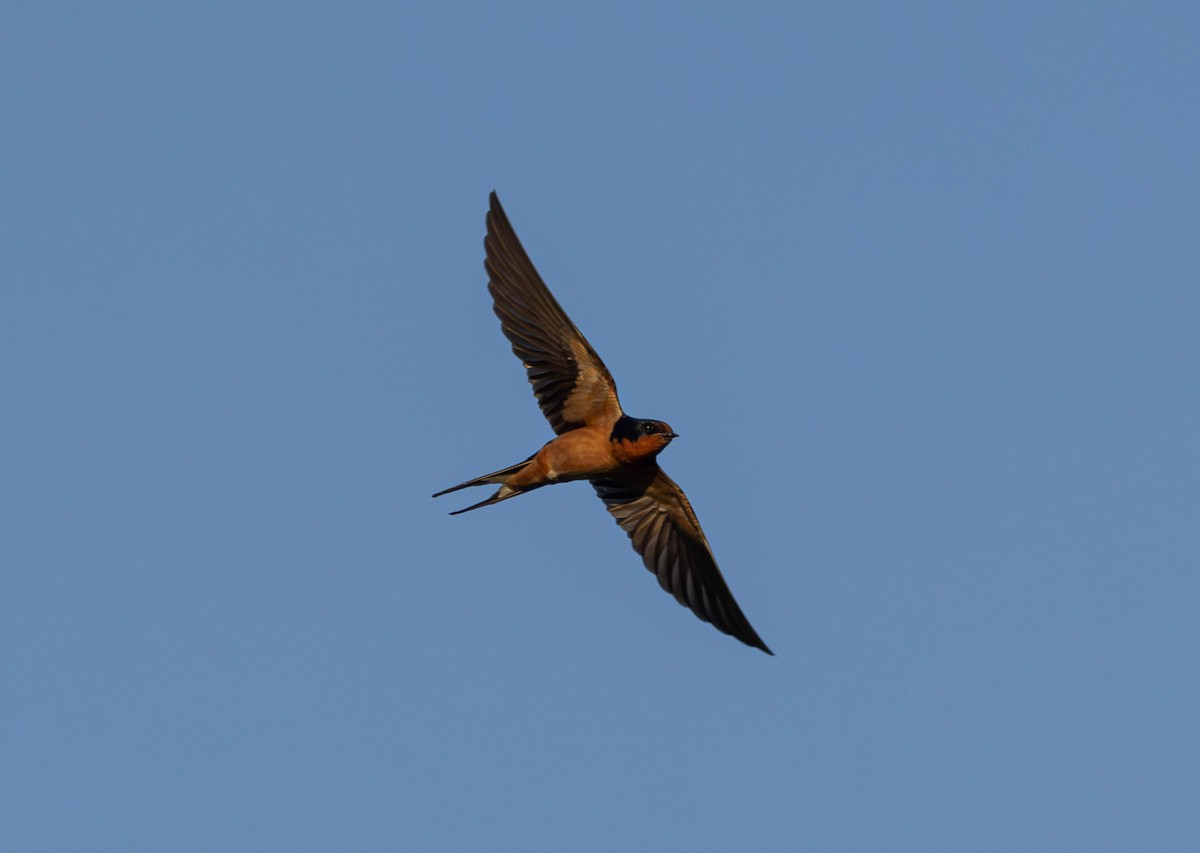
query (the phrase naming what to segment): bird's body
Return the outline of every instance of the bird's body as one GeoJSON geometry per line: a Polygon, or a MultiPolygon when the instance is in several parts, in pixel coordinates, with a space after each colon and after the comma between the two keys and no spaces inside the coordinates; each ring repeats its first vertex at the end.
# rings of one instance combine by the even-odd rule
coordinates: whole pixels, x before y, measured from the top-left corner
{"type": "Polygon", "coordinates": [[[656,421],[636,421],[625,416],[610,427],[599,425],[583,426],[566,432],[547,443],[538,452],[521,463],[438,492],[435,497],[474,485],[500,484],[501,488],[489,499],[451,514],[460,514],[547,485],[578,480],[620,477],[623,471],[644,468],[653,464],[654,459],[676,436],[666,424],[656,421]],[[634,423],[629,429],[624,429],[626,420],[634,423]]]}
{"type": "Polygon", "coordinates": [[[614,381],[603,363],[545,286],[514,232],[496,196],[491,193],[485,244],[489,287],[503,331],[526,369],[540,407],[557,435],[532,456],[516,464],[436,493],[434,497],[476,485],[499,485],[490,498],[451,514],[460,514],[549,485],[576,480],[589,480],[660,584],[700,618],[749,645],[771,653],[743,615],[721,575],[685,493],[657,466],[656,457],[677,436],[666,422],[628,417],[620,406],[614,381]]]}

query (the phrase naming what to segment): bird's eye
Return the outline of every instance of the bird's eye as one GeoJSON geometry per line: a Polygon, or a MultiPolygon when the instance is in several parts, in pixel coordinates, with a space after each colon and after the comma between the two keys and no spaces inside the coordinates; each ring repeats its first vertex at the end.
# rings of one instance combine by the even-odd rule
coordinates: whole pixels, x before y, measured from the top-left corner
{"type": "Polygon", "coordinates": [[[655,424],[647,422],[642,425],[642,431],[647,434],[653,434],[655,431],[655,424]]]}

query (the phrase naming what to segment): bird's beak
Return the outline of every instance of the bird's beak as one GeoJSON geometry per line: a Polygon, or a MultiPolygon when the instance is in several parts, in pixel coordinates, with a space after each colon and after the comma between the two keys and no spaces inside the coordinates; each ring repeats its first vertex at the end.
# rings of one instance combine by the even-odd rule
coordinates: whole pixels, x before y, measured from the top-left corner
{"type": "Polygon", "coordinates": [[[679,435],[673,432],[667,434],[667,438],[674,439],[679,437],[679,435]]]}

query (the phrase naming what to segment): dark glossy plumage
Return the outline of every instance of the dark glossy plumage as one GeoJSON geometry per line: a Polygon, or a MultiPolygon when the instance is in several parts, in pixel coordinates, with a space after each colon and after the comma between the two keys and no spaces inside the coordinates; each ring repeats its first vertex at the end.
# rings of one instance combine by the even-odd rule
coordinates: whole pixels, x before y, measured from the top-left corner
{"type": "Polygon", "coordinates": [[[745,617],[724,580],[690,503],[681,488],[655,464],[646,471],[592,481],[597,494],[626,533],[649,571],[655,574],[662,588],[701,619],[714,625],[717,629],[769,654],[773,654],[745,617]]]}
{"type": "Polygon", "coordinates": [[[515,354],[523,363],[541,409],[557,435],[585,424],[614,421],[622,415],[615,384],[607,368],[552,295],[537,272],[516,235],[494,191],[490,199],[485,242],[486,268],[495,311],[515,354]]]}

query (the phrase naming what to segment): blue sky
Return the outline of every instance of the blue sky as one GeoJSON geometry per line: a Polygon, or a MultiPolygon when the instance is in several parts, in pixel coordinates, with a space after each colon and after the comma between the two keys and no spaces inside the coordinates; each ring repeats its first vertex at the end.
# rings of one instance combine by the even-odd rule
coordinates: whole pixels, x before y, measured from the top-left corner
{"type": "Polygon", "coordinates": [[[1184,4],[508,4],[14,4],[0,20],[2,220],[0,578],[0,846],[7,850],[1196,850],[1200,844],[1198,717],[1200,190],[1200,12],[1184,4]],[[735,595],[777,657],[754,652],[697,621],[660,591],[586,484],[570,484],[452,519],[472,495],[429,500],[431,492],[524,458],[551,436],[490,309],[482,265],[483,213],[494,188],[550,287],[613,371],[630,414],[667,420],[681,435],[660,461],[690,495],[735,595]]]}

